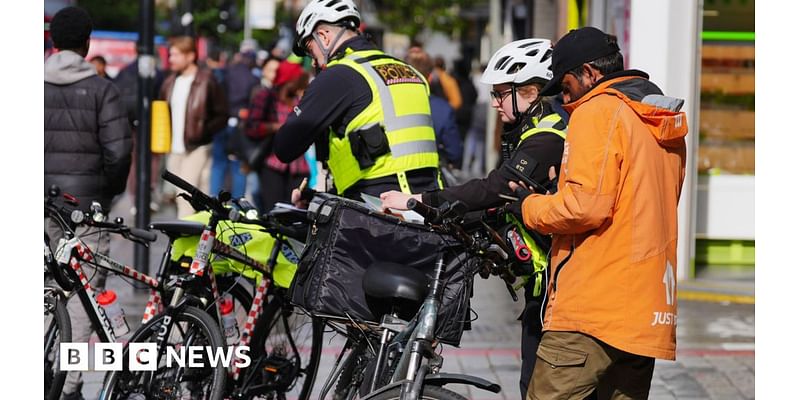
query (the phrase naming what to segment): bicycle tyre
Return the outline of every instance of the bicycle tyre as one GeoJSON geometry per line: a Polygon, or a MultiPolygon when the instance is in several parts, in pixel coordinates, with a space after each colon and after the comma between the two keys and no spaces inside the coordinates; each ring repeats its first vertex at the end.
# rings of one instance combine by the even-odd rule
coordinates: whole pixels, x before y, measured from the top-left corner
{"type": "MultiPolygon", "coordinates": [[[[321,355],[324,323],[319,319],[311,317],[289,304],[283,290],[276,290],[270,296],[258,324],[263,324],[267,327],[255,335],[251,344],[251,354],[258,354],[263,357],[267,356],[267,363],[285,366],[277,371],[288,371],[288,375],[279,375],[261,379],[273,381],[277,388],[274,392],[280,399],[287,396],[301,400],[309,399],[315,381],[321,355]],[[252,350],[256,343],[262,344],[264,349],[252,350]],[[288,368],[286,362],[290,363],[288,368]]],[[[253,364],[248,368],[254,368],[253,364]]]]}
{"type": "MultiPolygon", "coordinates": [[[[162,393],[155,393],[154,383],[159,382],[155,375],[161,371],[163,354],[159,354],[157,363],[159,367],[156,371],[130,371],[123,361],[123,369],[119,371],[111,371],[106,375],[99,398],[101,400],[109,400],[137,398],[177,399],[185,398],[183,394],[177,393],[176,383],[172,383],[169,387],[164,386],[160,387],[162,393]],[[152,387],[145,389],[140,388],[144,385],[143,379],[152,387]],[[136,392],[130,393],[134,390],[144,390],[144,393],[136,392]],[[167,397],[168,394],[177,394],[176,396],[167,397]]],[[[174,338],[174,332],[180,323],[192,324],[184,331],[188,332],[195,326],[199,328],[199,333],[203,335],[197,343],[193,342],[187,343],[186,337],[178,343],[168,343],[172,345],[193,346],[191,345],[209,346],[213,349],[227,348],[217,323],[209,314],[202,310],[191,306],[187,306],[174,316],[173,331],[168,333],[169,338],[174,338]]],[[[189,393],[190,398],[195,399],[218,400],[222,399],[225,386],[227,366],[221,364],[213,367],[209,366],[197,369],[183,368],[187,371],[192,371],[188,375],[207,375],[211,380],[207,390],[200,397],[195,393],[189,393]]],[[[159,314],[138,329],[132,336],[130,341],[139,343],[150,342],[157,337],[159,326],[167,314],[159,314]]],[[[126,345],[123,352],[123,360],[128,360],[128,346],[126,345]]]]}
{"type": "MultiPolygon", "coordinates": [[[[342,370],[333,389],[334,393],[333,400],[351,400],[366,395],[373,377],[374,369],[377,363],[374,356],[368,350],[366,340],[370,340],[363,337],[359,337],[358,341],[352,349],[350,354],[344,359],[342,370]]],[[[378,348],[381,344],[378,342],[373,342],[373,347],[378,348]]],[[[383,377],[379,377],[379,382],[383,382],[383,377]]],[[[383,386],[379,383],[377,387],[383,386]]]]}
{"type": "MultiPolygon", "coordinates": [[[[459,394],[438,386],[425,385],[419,398],[421,400],[468,400],[459,394]]],[[[396,388],[380,394],[374,397],[373,400],[399,400],[401,387],[396,388]]]]}
{"type": "Polygon", "coordinates": [[[57,400],[60,396],[68,371],[60,371],[59,362],[60,343],[66,343],[71,342],[71,322],[63,299],[59,296],[55,296],[51,294],[45,294],[44,298],[45,310],[45,324],[46,326],[44,340],[44,368],[45,398],[48,400],[57,400]],[[51,318],[48,324],[47,318],[51,318]]]}

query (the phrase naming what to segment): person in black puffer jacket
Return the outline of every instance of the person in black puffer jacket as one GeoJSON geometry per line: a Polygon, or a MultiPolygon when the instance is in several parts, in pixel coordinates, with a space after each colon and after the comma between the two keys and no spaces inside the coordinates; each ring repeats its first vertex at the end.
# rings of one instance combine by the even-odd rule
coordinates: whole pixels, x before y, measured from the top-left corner
{"type": "MultiPolygon", "coordinates": [[[[60,51],[45,61],[44,87],[44,143],[45,191],[55,183],[65,192],[77,197],[82,208],[88,209],[92,201],[98,201],[105,210],[109,209],[114,196],[124,191],[131,161],[132,143],[125,109],[120,99],[119,91],[111,81],[97,76],[95,67],[84,59],[88,52],[91,21],[88,31],[75,33],[76,26],[56,27],[51,30],[55,44],[60,51]],[[85,33],[85,38],[80,37],[80,33],[85,33]]],[[[79,11],[65,10],[66,17],[79,11]]]]}
{"type": "MultiPolygon", "coordinates": [[[[44,106],[44,146],[45,194],[52,184],[59,186],[63,192],[74,195],[79,200],[81,208],[88,210],[93,201],[98,201],[107,212],[114,196],[124,191],[131,162],[132,141],[126,113],[118,90],[111,81],[98,76],[95,67],[85,60],[88,50],[92,23],[88,13],[77,7],[66,7],[57,13],[51,21],[50,30],[55,47],[60,50],[45,61],[44,106]]],[[[92,332],[92,325],[77,296],[73,296],[66,305],[71,321],[73,342],[87,342],[92,332]]],[[[75,234],[96,253],[108,255],[110,239],[107,231],[79,228],[75,234]]],[[[69,400],[81,399],[82,378],[80,371],[70,371],[62,389],[62,399],[69,400]]],[[[83,265],[85,275],[89,277],[91,286],[99,293],[105,286],[105,270],[83,265]]],[[[45,222],[45,230],[50,239],[51,250],[63,235],[58,225],[49,220],[45,222]]]]}

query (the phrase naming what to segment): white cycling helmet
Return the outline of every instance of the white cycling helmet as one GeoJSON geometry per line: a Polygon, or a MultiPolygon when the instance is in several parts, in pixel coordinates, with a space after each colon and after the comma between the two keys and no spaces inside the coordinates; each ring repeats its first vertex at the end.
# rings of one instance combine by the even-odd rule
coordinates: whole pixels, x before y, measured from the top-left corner
{"type": "Polygon", "coordinates": [[[508,83],[517,86],[530,83],[538,83],[545,84],[552,79],[551,60],[552,56],[551,41],[546,39],[529,38],[515,41],[505,45],[494,54],[489,61],[480,79],[482,83],[491,85],[508,83]]]}
{"type": "Polygon", "coordinates": [[[321,22],[334,23],[346,20],[350,28],[357,29],[361,19],[360,14],[358,9],[352,0],[312,0],[303,10],[298,18],[296,25],[296,29],[297,39],[293,50],[299,56],[305,55],[305,50],[303,47],[303,43],[312,33],[317,24],[321,22]]]}

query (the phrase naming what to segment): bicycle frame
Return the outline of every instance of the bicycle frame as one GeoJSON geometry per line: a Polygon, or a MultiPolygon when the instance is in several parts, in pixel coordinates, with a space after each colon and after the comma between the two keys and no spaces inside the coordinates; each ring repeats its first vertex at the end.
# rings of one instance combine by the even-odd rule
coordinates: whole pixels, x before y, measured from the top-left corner
{"type": "MultiPolygon", "coordinates": [[[[448,227],[441,227],[437,229],[451,229],[450,233],[464,245],[464,252],[457,255],[445,265],[445,251],[440,252],[431,282],[431,289],[414,317],[407,323],[399,319],[393,314],[382,315],[381,323],[376,327],[381,330],[380,341],[377,352],[373,350],[375,368],[371,371],[372,377],[363,376],[363,379],[369,379],[369,390],[363,399],[369,399],[399,387],[401,399],[418,399],[425,385],[442,386],[449,383],[467,384],[496,393],[500,391],[500,386],[479,377],[461,374],[439,374],[444,359],[435,352],[437,317],[443,291],[442,275],[447,271],[461,263],[470,262],[475,255],[486,261],[496,257],[501,260],[508,259],[507,253],[497,244],[497,234],[484,223],[483,227],[492,238],[481,242],[451,221],[447,221],[448,227]],[[388,383],[376,389],[380,378],[386,375],[385,371],[393,373],[388,383]],[[393,351],[401,356],[389,365],[386,358],[393,351]]],[[[361,357],[355,350],[350,353],[347,361],[341,362],[345,353],[351,347],[364,347],[363,343],[353,346],[353,342],[363,341],[372,348],[371,339],[360,326],[350,320],[361,332],[361,336],[355,339],[349,334],[347,342],[337,358],[332,372],[323,388],[320,399],[324,398],[336,380],[341,378],[343,368],[354,357],[361,357]]],[[[327,319],[326,323],[338,331],[330,322],[340,320],[340,317],[327,319]]],[[[367,324],[372,332],[376,331],[372,324],[367,324]]],[[[478,273],[480,268],[476,268],[472,273],[478,273]]],[[[369,370],[365,369],[360,372],[366,374],[369,370]]],[[[357,379],[354,374],[350,379],[357,379]]]]}
{"type": "MultiPolygon", "coordinates": [[[[70,275],[78,283],[74,289],[82,303],[91,321],[95,326],[100,340],[104,342],[117,342],[117,338],[111,326],[111,322],[106,315],[105,310],[97,303],[96,293],[92,288],[81,266],[81,262],[91,262],[96,266],[143,283],[151,288],[151,297],[154,292],[157,299],[158,297],[159,284],[157,280],[130,267],[120,263],[103,254],[95,253],[76,236],[69,239],[61,239],[54,258],[55,264],[49,268],[61,268],[63,264],[69,266],[70,275]]],[[[147,316],[147,307],[144,315],[147,316]]]]}
{"type": "MultiPolygon", "coordinates": [[[[249,346],[256,324],[262,314],[267,291],[272,282],[271,276],[273,267],[277,259],[277,252],[282,244],[282,240],[277,239],[269,259],[266,265],[248,256],[239,250],[225,243],[216,240],[216,228],[220,219],[213,211],[208,223],[204,228],[199,241],[195,255],[189,268],[189,273],[197,277],[202,277],[207,271],[211,287],[212,297],[215,303],[215,311],[220,329],[223,329],[220,308],[221,299],[210,259],[212,253],[229,258],[249,266],[262,273],[262,278],[260,282],[255,288],[255,295],[242,331],[238,346],[242,347],[249,346]]],[[[234,362],[229,371],[234,380],[238,380],[241,374],[241,369],[234,362]]],[[[174,308],[183,294],[183,288],[177,288],[170,305],[174,308]]]]}

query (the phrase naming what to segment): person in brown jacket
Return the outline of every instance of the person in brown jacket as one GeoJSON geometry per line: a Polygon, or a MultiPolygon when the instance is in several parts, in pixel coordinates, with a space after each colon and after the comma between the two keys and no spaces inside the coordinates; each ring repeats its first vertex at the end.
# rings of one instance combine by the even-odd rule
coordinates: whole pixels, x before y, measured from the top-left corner
{"type": "MultiPolygon", "coordinates": [[[[226,97],[220,84],[215,79],[211,70],[197,66],[197,52],[194,39],[188,36],[176,37],[170,41],[169,62],[171,73],[162,84],[159,99],[166,100],[170,107],[172,134],[171,152],[167,158],[167,169],[204,191],[208,191],[210,164],[210,144],[215,133],[221,131],[228,119],[228,107],[226,97]]],[[[178,218],[192,214],[194,211],[186,201],[177,200],[178,218]]]]}
{"type": "MultiPolygon", "coordinates": [[[[677,305],[676,298],[677,208],[685,172],[687,122],[685,113],[678,111],[684,101],[665,96],[643,71],[623,70],[623,60],[614,37],[588,26],[568,33],[554,46],[553,63],[554,78],[543,90],[545,96],[563,91],[566,103],[563,108],[571,115],[559,176],[557,193],[550,195],[531,194],[521,203],[524,224],[537,231],[553,235],[548,287],[543,323],[544,334],[537,352],[537,361],[527,395],[527,399],[582,399],[596,387],[599,399],[644,399],[648,397],[655,358],[675,360],[677,305]]],[[[522,190],[511,182],[512,189],[522,190]]]]}

